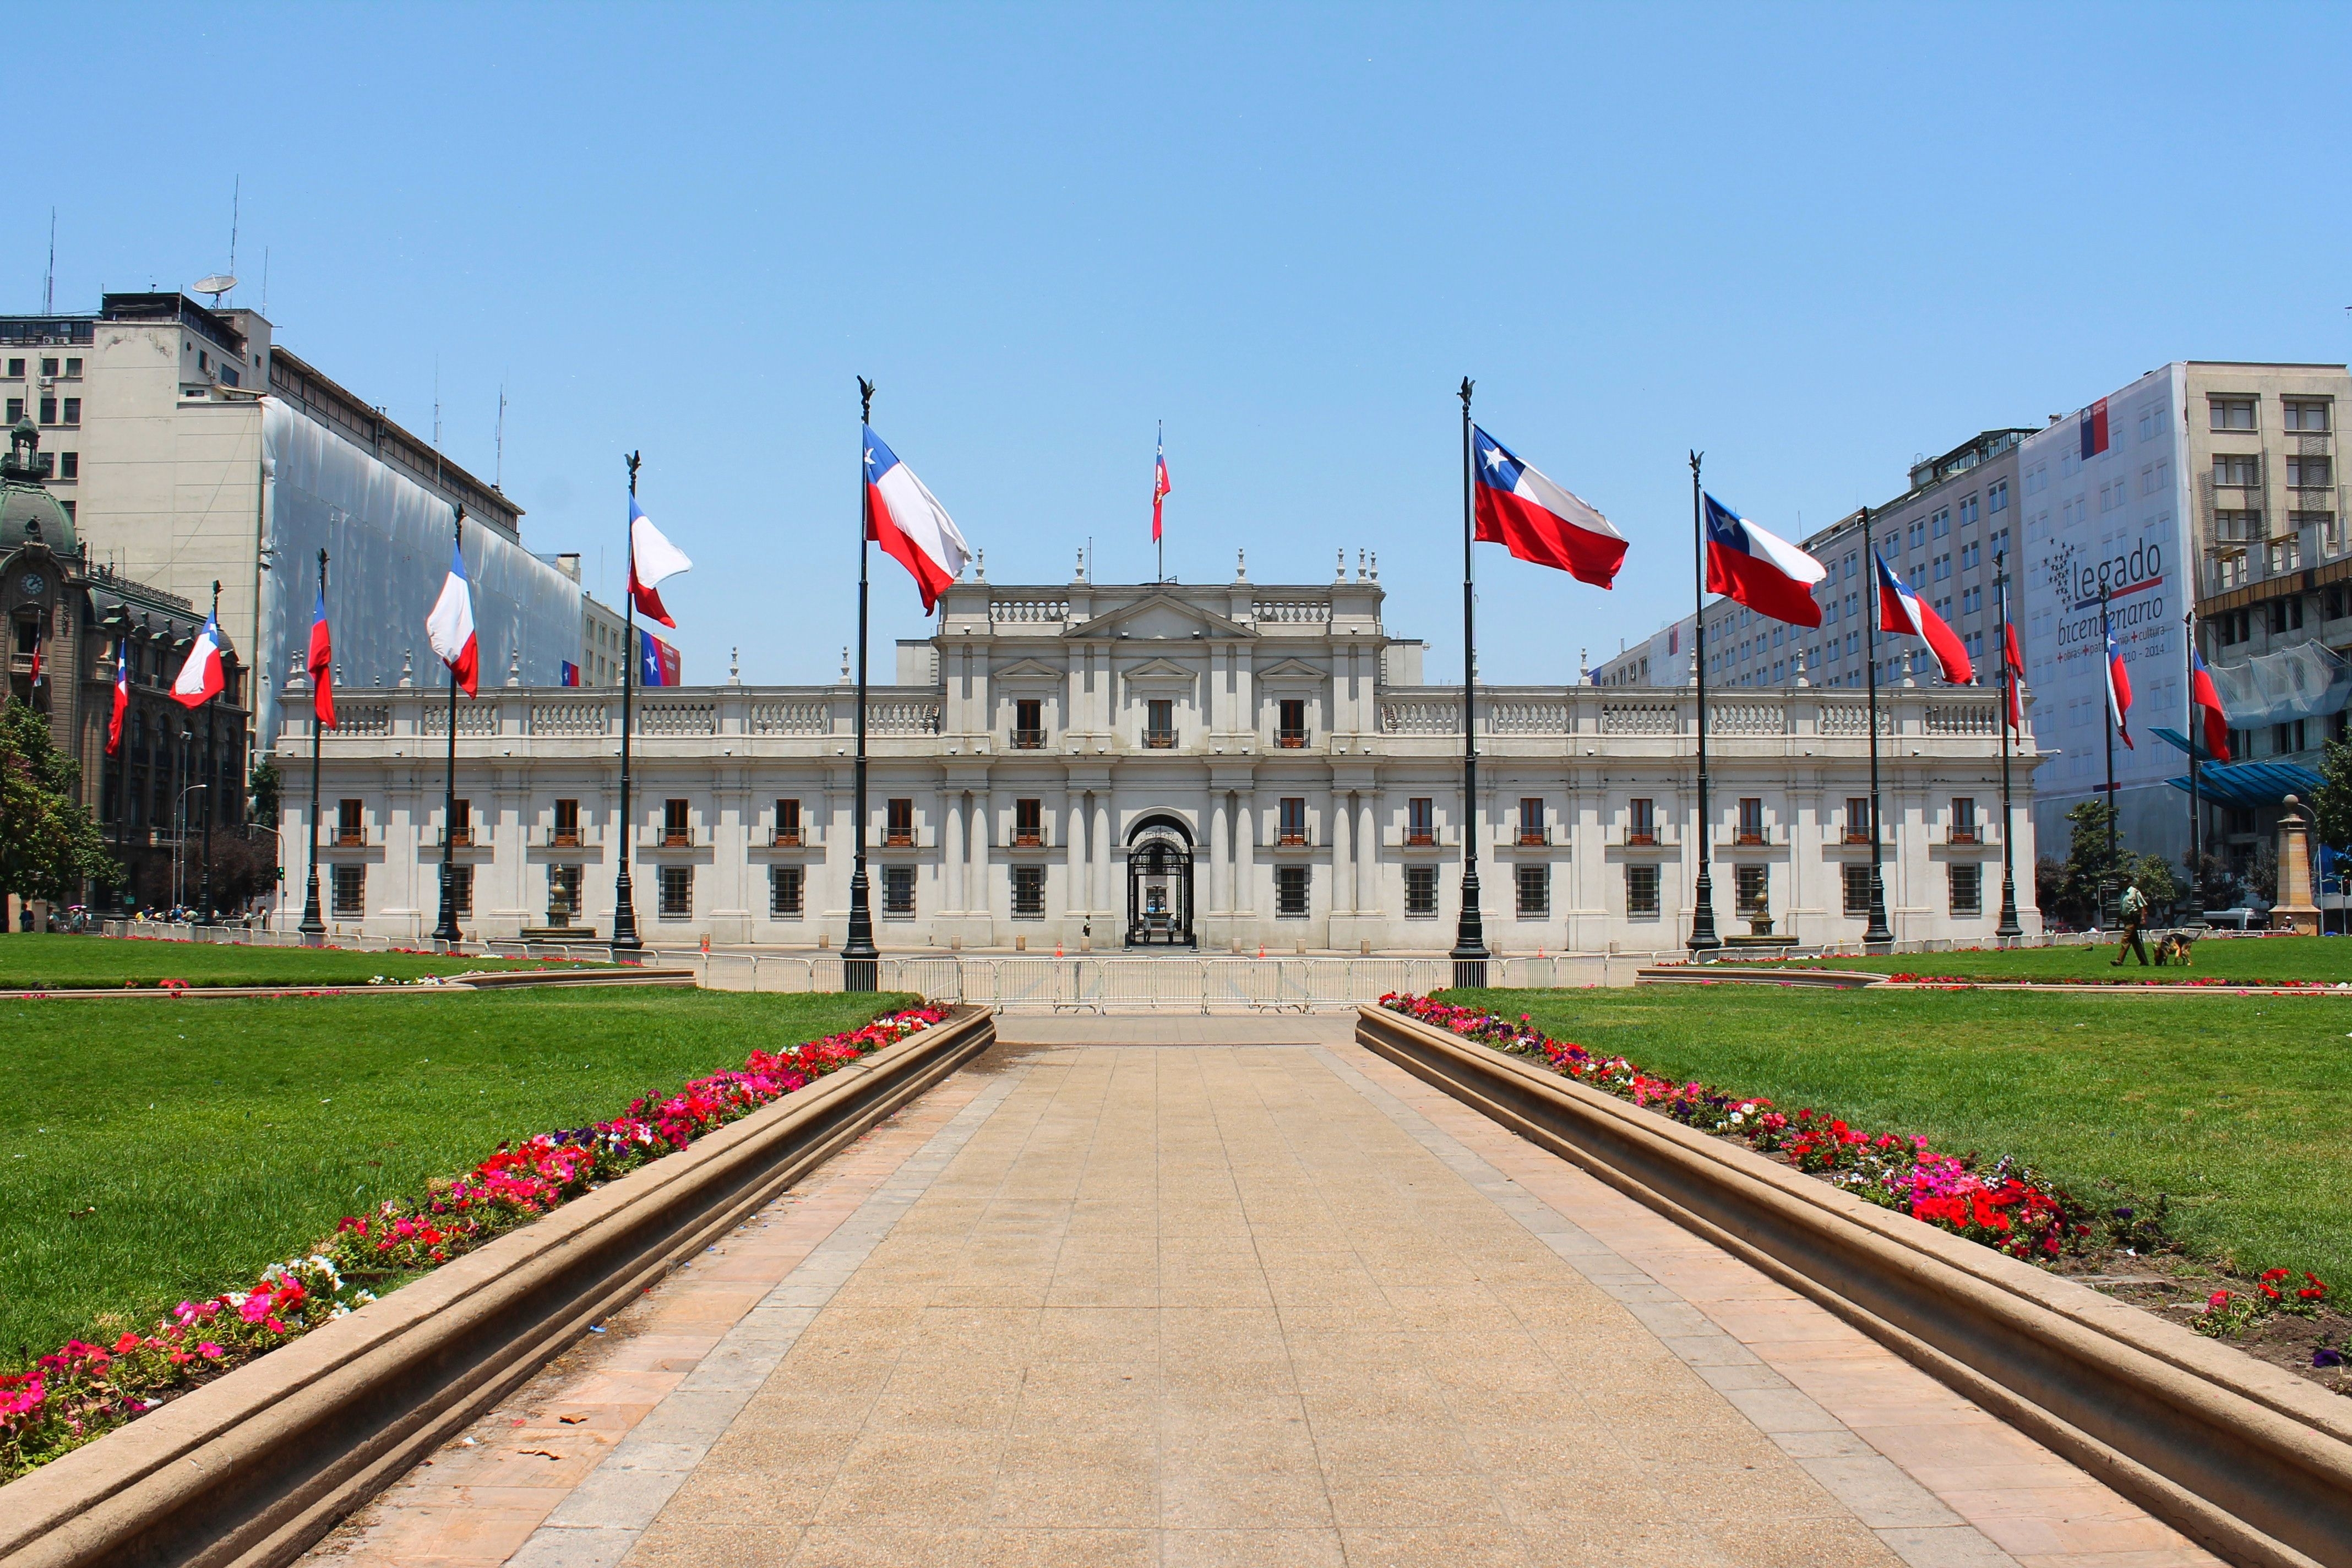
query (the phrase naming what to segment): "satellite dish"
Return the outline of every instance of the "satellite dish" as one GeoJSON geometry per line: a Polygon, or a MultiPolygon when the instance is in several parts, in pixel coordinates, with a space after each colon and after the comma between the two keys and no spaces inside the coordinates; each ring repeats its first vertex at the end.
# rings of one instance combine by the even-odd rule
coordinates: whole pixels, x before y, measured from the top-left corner
{"type": "Polygon", "coordinates": [[[193,291],[211,294],[216,306],[221,296],[236,286],[238,279],[231,274],[212,274],[200,279],[193,285],[193,291]]]}

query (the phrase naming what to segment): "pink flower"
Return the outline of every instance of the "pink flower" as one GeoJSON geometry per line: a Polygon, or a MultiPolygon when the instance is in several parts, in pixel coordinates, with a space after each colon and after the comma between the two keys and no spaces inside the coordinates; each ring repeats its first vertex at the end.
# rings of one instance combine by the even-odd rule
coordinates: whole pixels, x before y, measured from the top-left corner
{"type": "Polygon", "coordinates": [[[220,1345],[215,1342],[207,1341],[199,1342],[195,1347],[195,1353],[209,1360],[216,1361],[224,1359],[226,1352],[220,1345]]]}

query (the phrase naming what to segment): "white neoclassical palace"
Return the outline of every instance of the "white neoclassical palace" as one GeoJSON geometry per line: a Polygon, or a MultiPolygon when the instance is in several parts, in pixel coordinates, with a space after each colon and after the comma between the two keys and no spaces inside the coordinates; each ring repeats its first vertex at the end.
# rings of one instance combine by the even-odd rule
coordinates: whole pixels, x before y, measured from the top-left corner
{"type": "MultiPolygon", "coordinates": [[[[973,579],[948,590],[933,637],[900,645],[897,684],[869,691],[869,856],[877,939],[883,949],[1440,952],[1454,942],[1464,828],[1460,689],[1420,684],[1423,644],[1387,636],[1377,574],[1324,584],[1002,586],[973,579]]],[[[640,692],[634,712],[632,823],[616,825],[621,693],[489,685],[459,710],[455,820],[443,820],[447,696],[437,685],[340,692],[343,728],[324,737],[319,852],[326,919],[341,931],[418,939],[436,923],[444,833],[454,834],[461,924],[470,936],[609,936],[620,846],[631,847],[639,923],[648,942],[840,945],[853,858],[854,687],[827,687],[691,686],[640,692]]],[[[1480,686],[1476,701],[1480,795],[1475,814],[1488,944],[1503,953],[1674,951],[1686,938],[1696,869],[1696,700],[1688,688],[1480,686]]],[[[1867,721],[1862,693],[1801,686],[1710,694],[1710,839],[1718,926],[1727,935],[1853,942],[1867,924],[1867,721]]],[[[2014,831],[2021,919],[2032,933],[2032,737],[2014,765],[2015,811],[2003,822],[1995,693],[1905,686],[1881,694],[1885,898],[1897,938],[1990,939],[1999,916],[2002,838],[2014,831]]],[[[275,755],[282,780],[289,922],[300,910],[310,778],[308,700],[297,678],[275,755]]]]}

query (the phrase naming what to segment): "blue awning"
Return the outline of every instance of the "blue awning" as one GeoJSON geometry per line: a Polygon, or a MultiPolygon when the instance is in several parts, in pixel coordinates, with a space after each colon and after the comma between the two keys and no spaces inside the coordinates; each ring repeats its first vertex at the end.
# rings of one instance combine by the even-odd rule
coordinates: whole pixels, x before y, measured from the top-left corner
{"type": "MultiPolygon", "coordinates": [[[[2317,770],[2297,763],[2250,762],[2200,767],[2197,790],[2201,799],[2239,807],[2277,806],[2284,795],[2292,794],[2307,802],[2324,780],[2317,770]]],[[[2169,780],[2173,787],[2186,793],[2190,785],[2187,774],[2169,780]]]]}

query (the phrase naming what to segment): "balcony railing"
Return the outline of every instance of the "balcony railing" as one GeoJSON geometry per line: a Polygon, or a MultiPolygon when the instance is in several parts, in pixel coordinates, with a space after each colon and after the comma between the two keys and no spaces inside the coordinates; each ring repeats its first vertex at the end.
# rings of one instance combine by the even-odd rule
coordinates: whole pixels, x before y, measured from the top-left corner
{"type": "Polygon", "coordinates": [[[1428,829],[1416,829],[1406,832],[1403,842],[1406,847],[1434,847],[1436,840],[1433,832],[1428,829]]]}
{"type": "Polygon", "coordinates": [[[369,841],[367,830],[363,827],[339,827],[328,836],[327,842],[337,847],[363,847],[369,841]]]}
{"type": "Polygon", "coordinates": [[[803,835],[800,828],[777,828],[772,833],[772,843],[774,847],[799,847],[803,846],[803,835]]]}
{"type": "Polygon", "coordinates": [[[1012,732],[1012,744],[1014,749],[1031,750],[1043,748],[1045,742],[1045,731],[1041,728],[1015,728],[1012,732]]]}
{"type": "Polygon", "coordinates": [[[1542,828],[1529,828],[1523,826],[1518,831],[1516,841],[1519,847],[1535,847],[1546,845],[1549,841],[1549,835],[1542,828]]]}
{"type": "Polygon", "coordinates": [[[1044,847],[1043,833],[1036,831],[1014,832],[1012,840],[1012,848],[1035,848],[1044,847]]]}
{"type": "Polygon", "coordinates": [[[1285,728],[1277,731],[1276,742],[1278,747],[1286,749],[1301,749],[1307,744],[1308,738],[1307,731],[1303,729],[1285,728]]]}
{"type": "Polygon", "coordinates": [[[884,847],[901,848],[915,847],[915,835],[911,829],[886,830],[882,840],[884,847]]]}
{"type": "Polygon", "coordinates": [[[1144,732],[1144,743],[1148,749],[1172,749],[1176,743],[1176,731],[1171,728],[1148,728],[1144,732]]]}
{"type": "Polygon", "coordinates": [[[1947,843],[1957,846],[1976,846],[1984,842],[1979,831],[1973,827],[1954,826],[1948,832],[1947,843]]]}

